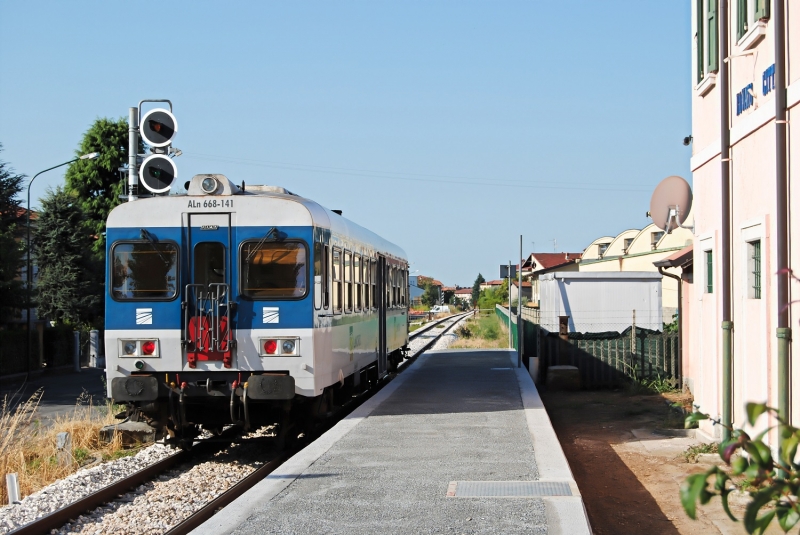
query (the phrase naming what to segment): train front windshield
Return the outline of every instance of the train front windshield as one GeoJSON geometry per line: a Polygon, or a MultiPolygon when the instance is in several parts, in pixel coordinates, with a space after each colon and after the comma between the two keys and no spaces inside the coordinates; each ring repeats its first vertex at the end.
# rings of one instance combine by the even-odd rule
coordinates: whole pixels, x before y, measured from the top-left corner
{"type": "Polygon", "coordinates": [[[247,297],[256,298],[281,299],[296,299],[304,297],[307,292],[307,250],[305,244],[301,242],[254,242],[242,244],[240,255],[241,283],[241,293],[247,297]]]}
{"type": "Polygon", "coordinates": [[[176,245],[171,243],[127,242],[121,242],[115,244],[112,250],[113,266],[112,273],[112,296],[118,300],[162,300],[175,298],[177,290],[177,266],[178,250],[176,245]]]}

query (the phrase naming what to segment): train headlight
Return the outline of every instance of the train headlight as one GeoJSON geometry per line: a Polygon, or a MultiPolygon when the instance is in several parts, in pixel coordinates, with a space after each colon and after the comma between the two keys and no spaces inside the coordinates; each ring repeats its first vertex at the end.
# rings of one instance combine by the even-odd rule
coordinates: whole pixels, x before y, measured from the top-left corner
{"type": "Polygon", "coordinates": [[[275,340],[269,339],[264,342],[264,350],[266,354],[270,354],[271,355],[276,353],[277,349],[277,341],[275,340]]]}
{"type": "Polygon", "coordinates": [[[136,354],[137,345],[136,342],[130,341],[128,341],[124,343],[123,348],[125,355],[129,355],[132,356],[136,354]]]}
{"type": "Polygon", "coordinates": [[[219,183],[216,178],[212,177],[208,177],[203,179],[201,183],[201,188],[204,193],[208,194],[212,194],[216,192],[219,186],[219,183]]]}
{"type": "Polygon", "coordinates": [[[294,340],[285,340],[282,344],[282,354],[293,354],[295,350],[295,344],[294,340]]]}

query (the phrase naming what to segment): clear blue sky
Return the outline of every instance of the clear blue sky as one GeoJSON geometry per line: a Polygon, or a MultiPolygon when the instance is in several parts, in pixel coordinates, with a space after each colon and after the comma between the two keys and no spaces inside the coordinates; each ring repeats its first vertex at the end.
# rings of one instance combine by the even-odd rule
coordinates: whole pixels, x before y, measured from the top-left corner
{"type": "MultiPolygon", "coordinates": [[[[582,251],[594,238],[646,225],[651,189],[671,173],[690,178],[690,149],[680,142],[690,131],[690,4],[678,0],[546,2],[542,1],[294,2],[52,2],[0,0],[0,141],[5,146],[0,158],[28,176],[73,157],[82,135],[97,117],[126,118],[128,108],[147,98],[171,98],[180,127],[175,145],[185,152],[176,162],[181,184],[196,173],[219,172],[238,182],[277,184],[322,203],[405,248],[414,270],[449,284],[471,285],[479,271],[488,279],[497,278],[500,264],[517,258],[521,233],[525,251],[552,251],[554,237],[559,251],[582,251]]],[[[63,182],[63,169],[40,176],[32,188],[33,206],[46,190],[63,182]]]]}

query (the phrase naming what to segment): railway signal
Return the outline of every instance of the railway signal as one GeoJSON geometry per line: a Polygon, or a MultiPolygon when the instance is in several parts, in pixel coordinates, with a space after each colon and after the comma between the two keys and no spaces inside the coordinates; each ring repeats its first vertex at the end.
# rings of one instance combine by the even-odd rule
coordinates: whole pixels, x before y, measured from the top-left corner
{"type": "Polygon", "coordinates": [[[127,169],[128,175],[128,200],[133,202],[138,196],[137,190],[139,183],[152,194],[167,194],[177,175],[177,169],[172,158],[179,155],[181,151],[171,146],[178,130],[177,118],[172,114],[172,103],[168,100],[142,100],[137,108],[130,108],[129,121],[129,161],[127,169]],[[169,104],[169,109],[155,108],[143,114],[141,108],[144,102],[165,102],[169,104]],[[137,154],[140,134],[142,140],[148,145],[150,154],[137,154]]]}
{"type": "Polygon", "coordinates": [[[140,125],[140,132],[144,141],[152,147],[166,147],[170,145],[178,130],[178,126],[176,118],[170,111],[160,108],[156,108],[146,113],[142,118],[140,125]]]}
{"type": "Polygon", "coordinates": [[[162,154],[152,154],[146,158],[142,163],[139,170],[139,176],[140,182],[146,189],[155,194],[168,192],[172,183],[177,176],[177,169],[172,159],[162,154]]]}

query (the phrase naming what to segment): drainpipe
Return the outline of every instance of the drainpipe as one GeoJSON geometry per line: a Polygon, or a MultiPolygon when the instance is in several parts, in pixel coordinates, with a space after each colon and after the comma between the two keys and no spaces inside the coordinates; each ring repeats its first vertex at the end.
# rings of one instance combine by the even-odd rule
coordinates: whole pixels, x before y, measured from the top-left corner
{"type": "Polygon", "coordinates": [[[791,387],[790,352],[791,331],[788,305],[790,301],[789,290],[789,273],[782,270],[789,268],[787,150],[786,146],[787,138],[787,109],[785,58],[785,8],[783,0],[774,1],[775,55],[775,99],[777,204],[776,239],[778,276],[777,289],[778,324],[776,331],[778,354],[778,405],[780,417],[787,423],[791,421],[790,404],[791,387]]]}
{"type": "Polygon", "coordinates": [[[720,97],[721,193],[721,238],[720,249],[721,271],[721,283],[720,287],[722,320],[722,421],[723,427],[722,436],[723,440],[730,440],[731,434],[730,429],[732,422],[732,340],[733,323],[731,313],[730,254],[730,122],[729,111],[730,107],[729,66],[729,21],[727,0],[719,0],[719,47],[721,60],[719,64],[720,80],[720,97]]]}
{"type": "Polygon", "coordinates": [[[665,272],[663,266],[658,266],[658,270],[661,275],[671,278],[677,281],[678,285],[678,356],[677,375],[680,380],[682,385],[683,380],[682,371],[682,344],[683,340],[682,333],[682,321],[683,317],[682,310],[682,280],[679,276],[665,272]]]}

